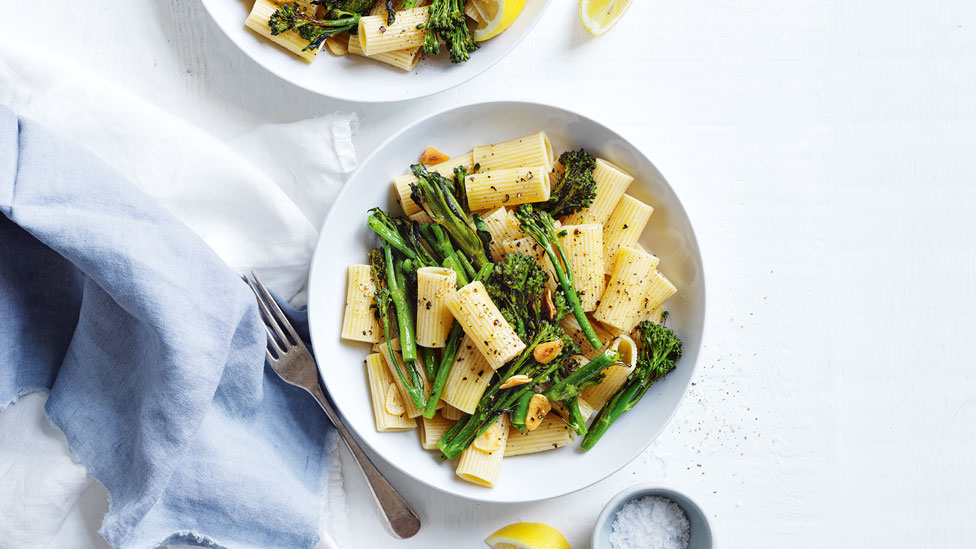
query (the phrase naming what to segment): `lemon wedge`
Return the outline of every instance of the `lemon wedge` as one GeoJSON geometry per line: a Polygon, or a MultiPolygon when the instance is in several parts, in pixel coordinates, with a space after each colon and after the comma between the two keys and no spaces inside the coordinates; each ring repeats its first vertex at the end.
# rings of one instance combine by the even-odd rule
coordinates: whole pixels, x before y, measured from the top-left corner
{"type": "Polygon", "coordinates": [[[580,15],[583,25],[589,32],[595,36],[599,36],[607,32],[624,14],[631,5],[633,0],[582,0],[580,7],[580,15]]]}
{"type": "Polygon", "coordinates": [[[484,541],[494,549],[571,549],[570,545],[563,535],[557,529],[542,523],[520,522],[505,526],[494,533],[484,541]]]}
{"type": "Polygon", "coordinates": [[[474,41],[484,41],[496,36],[508,28],[520,14],[525,6],[526,0],[469,0],[466,5],[465,13],[476,22],[477,26],[473,33],[474,41]]]}

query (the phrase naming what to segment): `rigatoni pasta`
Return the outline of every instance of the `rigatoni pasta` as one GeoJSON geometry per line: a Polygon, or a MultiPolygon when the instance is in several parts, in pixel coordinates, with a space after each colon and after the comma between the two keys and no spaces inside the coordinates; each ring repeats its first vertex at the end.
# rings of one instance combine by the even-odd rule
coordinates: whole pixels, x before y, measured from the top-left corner
{"type": "Polygon", "coordinates": [[[441,398],[443,402],[464,413],[473,413],[492,377],[494,372],[483,355],[474,345],[469,336],[465,336],[462,340],[454,362],[448,376],[441,398]]]}
{"type": "Polygon", "coordinates": [[[348,42],[348,53],[354,55],[366,57],[406,71],[411,71],[416,67],[422,56],[422,48],[418,46],[402,49],[377,53],[368,56],[363,49],[362,44],[357,36],[350,36],[348,42]]]}
{"type": "Polygon", "coordinates": [[[604,260],[605,272],[609,272],[614,268],[612,264],[620,247],[635,247],[653,212],[653,207],[625,193],[612,212],[603,228],[604,248],[604,260]]]}
{"type": "Polygon", "coordinates": [[[605,287],[605,271],[603,261],[605,228],[597,224],[585,224],[583,225],[565,225],[561,228],[567,233],[560,239],[574,276],[574,286],[577,290],[583,310],[587,312],[595,310],[605,287]]]}
{"type": "Polygon", "coordinates": [[[372,309],[373,295],[375,288],[371,277],[369,265],[350,265],[347,270],[347,288],[341,335],[343,339],[373,343],[379,342],[381,338],[381,329],[372,309]]]}
{"type": "Polygon", "coordinates": [[[491,300],[482,282],[476,281],[462,288],[447,300],[447,305],[456,319],[470,337],[475,346],[483,355],[492,369],[496,369],[518,355],[526,347],[496,306],[491,300]]]}
{"type": "Polygon", "coordinates": [[[530,166],[491,170],[468,175],[464,181],[469,208],[473,211],[483,210],[498,207],[545,201],[549,199],[550,189],[547,167],[542,165],[532,165],[530,166]]]}
{"type": "Polygon", "coordinates": [[[429,18],[429,9],[424,6],[398,12],[394,24],[389,24],[385,16],[376,15],[361,17],[359,21],[358,34],[361,47],[364,54],[371,57],[380,53],[410,49],[419,47],[423,45],[426,32],[425,26],[429,18]]]}
{"type": "Polygon", "coordinates": [[[462,453],[456,471],[457,475],[467,481],[484,486],[493,486],[497,481],[509,434],[510,423],[506,414],[501,414],[496,422],[470,446],[462,453]]]}
{"type": "Polygon", "coordinates": [[[420,425],[419,432],[422,448],[426,450],[437,450],[437,443],[443,435],[456,422],[443,417],[438,412],[433,418],[429,419],[425,417],[420,418],[420,425]]]}
{"type": "Polygon", "coordinates": [[[453,322],[453,317],[446,304],[448,299],[455,293],[457,275],[454,270],[438,267],[425,267],[417,270],[417,288],[416,339],[418,345],[431,348],[440,348],[444,347],[453,322]]]}
{"type": "Polygon", "coordinates": [[[651,287],[651,282],[655,280],[654,273],[659,262],[657,257],[634,248],[624,247],[618,251],[607,287],[594,314],[594,318],[614,333],[628,333],[636,324],[642,308],[646,307],[645,295],[651,287]]]}
{"type": "Polygon", "coordinates": [[[504,142],[474,147],[472,152],[474,163],[478,171],[486,171],[534,166],[544,166],[546,174],[551,171],[553,164],[553,154],[551,145],[548,135],[541,131],[534,134],[504,142]]]}
{"type": "Polygon", "coordinates": [[[616,205],[634,178],[616,166],[603,159],[597,159],[596,166],[592,174],[597,186],[596,196],[589,207],[568,217],[563,223],[570,224],[596,223],[601,224],[606,223],[616,205]]]}
{"type": "Polygon", "coordinates": [[[416,428],[416,420],[407,417],[404,404],[381,354],[374,353],[367,356],[365,364],[375,424],[377,431],[402,431],[416,428]]]}
{"type": "Polygon", "coordinates": [[[558,416],[550,413],[535,430],[522,433],[512,426],[505,446],[504,457],[509,457],[535,453],[557,449],[573,442],[575,438],[573,430],[558,416]]]}

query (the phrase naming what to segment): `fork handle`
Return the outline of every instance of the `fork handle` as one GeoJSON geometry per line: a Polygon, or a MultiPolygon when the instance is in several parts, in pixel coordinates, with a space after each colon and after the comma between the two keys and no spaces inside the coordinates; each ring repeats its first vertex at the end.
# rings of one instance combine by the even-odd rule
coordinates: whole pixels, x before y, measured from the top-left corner
{"type": "Polygon", "coordinates": [[[342,439],[353,456],[363,475],[371,492],[383,515],[390,529],[396,537],[401,539],[411,537],[419,531],[421,523],[418,517],[410,508],[399,493],[387,480],[375,466],[353,437],[338,414],[325,396],[319,384],[315,383],[309,391],[316,399],[320,406],[337,429],[342,439]]]}

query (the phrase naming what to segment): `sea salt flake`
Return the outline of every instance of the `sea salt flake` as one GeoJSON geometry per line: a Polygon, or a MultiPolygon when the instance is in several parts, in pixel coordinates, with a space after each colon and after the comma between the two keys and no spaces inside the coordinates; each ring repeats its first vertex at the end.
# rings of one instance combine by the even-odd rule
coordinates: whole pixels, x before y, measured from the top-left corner
{"type": "Polygon", "coordinates": [[[688,549],[690,542],[690,524],[684,511],[672,500],[658,496],[646,496],[628,502],[615,514],[609,539],[612,549],[688,549]]]}

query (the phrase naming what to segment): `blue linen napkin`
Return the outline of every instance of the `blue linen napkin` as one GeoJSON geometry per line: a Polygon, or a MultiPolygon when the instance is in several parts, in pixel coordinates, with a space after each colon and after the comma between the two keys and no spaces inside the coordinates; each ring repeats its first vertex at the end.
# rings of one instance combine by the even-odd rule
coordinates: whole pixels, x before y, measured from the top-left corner
{"type": "Polygon", "coordinates": [[[46,411],[51,422],[63,431],[76,458],[110,493],[110,508],[100,531],[110,545],[127,548],[179,543],[224,547],[311,547],[318,539],[324,468],[334,461],[334,431],[309,395],[282,382],[264,363],[265,336],[254,298],[242,280],[194,233],[90,153],[51,134],[0,105],[0,294],[0,410],[30,391],[49,390],[46,411]]]}

